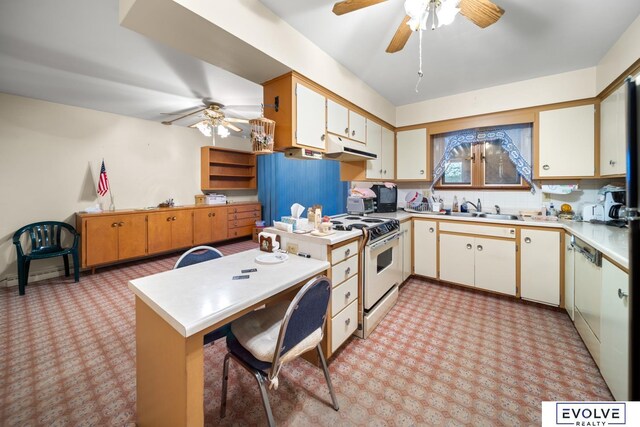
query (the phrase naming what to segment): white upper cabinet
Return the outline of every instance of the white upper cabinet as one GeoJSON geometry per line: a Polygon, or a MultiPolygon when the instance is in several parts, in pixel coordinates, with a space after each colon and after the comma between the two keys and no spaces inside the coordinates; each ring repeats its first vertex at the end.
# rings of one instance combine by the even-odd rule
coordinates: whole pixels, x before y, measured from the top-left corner
{"type": "Polygon", "coordinates": [[[349,133],[348,113],[348,109],[342,105],[328,98],[327,103],[327,131],[331,133],[345,137],[348,137],[349,133]]]}
{"type": "Polygon", "coordinates": [[[298,83],[296,86],[296,144],[324,150],[325,148],[325,128],[326,124],[325,101],[325,97],[310,89],[298,83]]]}
{"type": "Polygon", "coordinates": [[[625,86],[623,85],[601,102],[600,109],[600,175],[604,176],[613,175],[621,175],[626,173],[626,161],[625,157],[626,153],[626,98],[625,86]]]}
{"type": "Polygon", "coordinates": [[[328,98],[327,103],[327,131],[334,134],[361,142],[366,142],[366,120],[363,116],[328,98]]]}
{"type": "MultiPolygon", "coordinates": [[[[394,132],[386,128],[382,128],[381,149],[381,159],[382,179],[387,180],[391,180],[395,178],[395,136],[394,132]]],[[[372,122],[368,122],[369,125],[372,122]]]]}
{"type": "Polygon", "coordinates": [[[366,179],[382,179],[382,146],[381,148],[382,140],[382,127],[377,123],[369,121],[366,128],[367,135],[366,139],[367,141],[366,146],[368,151],[378,156],[375,160],[367,160],[366,179]]]}
{"type": "Polygon", "coordinates": [[[397,179],[424,180],[428,180],[427,171],[427,129],[414,129],[416,130],[401,131],[397,133],[397,148],[396,175],[397,179]]]}
{"type": "Polygon", "coordinates": [[[361,115],[353,111],[349,111],[349,138],[361,142],[366,142],[366,122],[365,118],[361,115]]]}
{"type": "Polygon", "coordinates": [[[581,106],[539,112],[538,168],[537,172],[538,178],[567,177],[593,177],[595,172],[594,154],[595,140],[595,109],[593,104],[581,106]]]}

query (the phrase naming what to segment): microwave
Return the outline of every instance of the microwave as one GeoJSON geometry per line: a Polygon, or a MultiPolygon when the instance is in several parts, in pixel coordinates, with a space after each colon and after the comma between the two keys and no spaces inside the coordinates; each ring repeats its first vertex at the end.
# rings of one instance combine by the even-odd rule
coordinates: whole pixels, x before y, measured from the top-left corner
{"type": "Polygon", "coordinates": [[[384,185],[372,185],[372,189],[376,195],[375,212],[385,213],[392,212],[396,212],[397,208],[397,187],[393,186],[394,187],[389,188],[384,185]]]}

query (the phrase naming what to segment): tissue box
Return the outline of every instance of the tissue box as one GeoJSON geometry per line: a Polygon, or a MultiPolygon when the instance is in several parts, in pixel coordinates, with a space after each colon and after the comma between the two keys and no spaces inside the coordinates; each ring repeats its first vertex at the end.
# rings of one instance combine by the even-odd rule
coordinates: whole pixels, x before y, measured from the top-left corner
{"type": "Polygon", "coordinates": [[[292,229],[295,231],[296,230],[306,230],[310,227],[308,227],[309,223],[307,218],[295,218],[291,216],[284,216],[281,218],[281,222],[283,223],[292,225],[292,229]]]}

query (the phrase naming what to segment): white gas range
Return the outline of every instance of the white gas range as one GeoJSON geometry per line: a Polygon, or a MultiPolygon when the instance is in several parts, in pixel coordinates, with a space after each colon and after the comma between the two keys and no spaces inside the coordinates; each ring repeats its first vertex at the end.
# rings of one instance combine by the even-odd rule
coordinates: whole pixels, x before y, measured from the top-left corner
{"type": "Polygon", "coordinates": [[[384,317],[395,304],[398,297],[398,287],[401,282],[402,272],[400,261],[399,231],[400,225],[398,220],[392,219],[345,214],[331,218],[335,230],[345,230],[362,229],[364,236],[364,249],[360,255],[362,266],[362,278],[360,286],[360,294],[362,298],[362,304],[359,310],[359,323],[356,335],[362,338],[367,338],[384,317]]]}

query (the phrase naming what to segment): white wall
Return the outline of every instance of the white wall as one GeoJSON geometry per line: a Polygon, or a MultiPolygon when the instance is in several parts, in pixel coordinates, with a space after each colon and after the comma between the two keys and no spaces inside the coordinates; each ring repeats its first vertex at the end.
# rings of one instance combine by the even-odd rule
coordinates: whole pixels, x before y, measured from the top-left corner
{"type": "MultiPolygon", "coordinates": [[[[0,93],[0,210],[3,214],[0,223],[0,282],[16,275],[15,250],[10,240],[14,232],[23,225],[42,220],[60,220],[75,224],[74,213],[103,201],[105,209],[109,207],[109,197],[97,198],[96,191],[100,162],[104,158],[117,209],[136,208],[155,205],[172,196],[177,204],[194,204],[194,195],[200,194],[200,147],[211,143],[196,130],[177,126],[165,126],[159,123],[0,93]]],[[[237,138],[218,141],[217,145],[241,149],[249,148],[249,142],[237,138]]],[[[257,200],[256,191],[234,193],[234,200],[257,200]]],[[[50,269],[51,263],[42,261],[33,263],[31,270],[35,272],[50,269]]]]}
{"type": "Polygon", "coordinates": [[[596,80],[596,86],[598,94],[604,89],[614,80],[636,61],[640,58],[640,15],[629,27],[605,55],[599,63],[597,67],[596,80]]]}
{"type": "Polygon", "coordinates": [[[587,98],[596,96],[595,85],[596,68],[592,67],[585,69],[527,80],[468,92],[397,107],[396,112],[396,127],[496,112],[587,98]]]}

